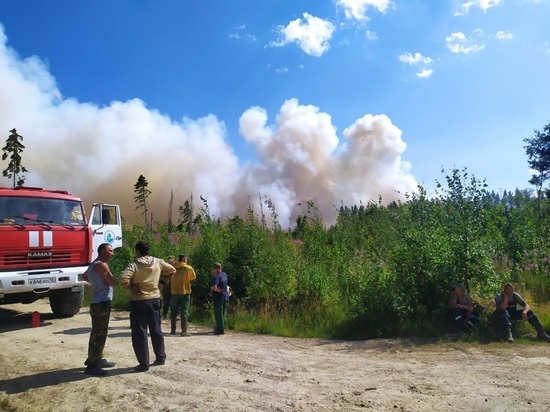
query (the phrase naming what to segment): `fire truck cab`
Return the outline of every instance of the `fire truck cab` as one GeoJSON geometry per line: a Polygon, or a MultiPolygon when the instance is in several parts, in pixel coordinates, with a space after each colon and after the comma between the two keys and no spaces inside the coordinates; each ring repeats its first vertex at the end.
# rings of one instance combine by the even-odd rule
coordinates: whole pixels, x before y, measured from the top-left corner
{"type": "Polygon", "coordinates": [[[48,296],[52,312],[59,317],[74,316],[81,309],[85,282],[81,279],[88,266],[97,256],[97,247],[102,243],[109,243],[114,248],[122,246],[122,234],[120,210],[119,205],[101,204],[94,204],[88,220],[81,199],[65,191],[28,187],[6,188],[0,187],[0,304],[30,303],[48,296]]]}

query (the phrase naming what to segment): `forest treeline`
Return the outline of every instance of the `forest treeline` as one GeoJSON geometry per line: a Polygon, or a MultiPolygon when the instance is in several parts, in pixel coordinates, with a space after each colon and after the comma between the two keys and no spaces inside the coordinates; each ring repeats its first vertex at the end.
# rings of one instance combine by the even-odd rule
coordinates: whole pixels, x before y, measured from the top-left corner
{"type": "MultiPolygon", "coordinates": [[[[168,222],[155,225],[146,205],[150,192],[146,178],[141,174],[134,186],[134,200],[143,217],[143,224],[123,228],[124,246],[116,251],[112,265],[113,273],[119,274],[134,255],[133,247],[139,239],[150,241],[154,255],[161,257],[186,253],[198,276],[193,288],[193,319],[208,313],[211,268],[214,261],[222,262],[234,293],[228,320],[231,328],[303,336],[358,338],[435,334],[445,331],[447,303],[452,286],[460,282],[474,298],[489,301],[508,280],[516,283],[519,290],[535,302],[548,302],[550,296],[549,257],[550,189],[544,187],[550,179],[550,122],[531,137],[523,139],[527,162],[533,174],[529,181],[536,189],[501,193],[488,192],[486,183],[469,174],[466,168],[441,173],[446,177],[432,194],[419,185],[417,192],[403,194],[404,200],[387,204],[381,199],[358,205],[343,205],[336,211],[337,223],[326,226],[314,202],[307,202],[307,212],[297,218],[295,229],[282,230],[271,198],[261,201],[261,215],[257,217],[251,204],[244,216],[217,217],[210,214],[207,200],[201,196],[203,205],[196,214],[192,196],[178,208],[179,220],[175,226],[171,220],[173,193],[170,200],[168,222]]],[[[3,149],[2,161],[10,160],[2,175],[11,179],[14,187],[23,185],[28,171],[22,164],[23,138],[13,127],[3,149]]],[[[129,308],[129,296],[117,288],[113,305],[123,309],[129,308]]],[[[550,313],[544,313],[542,318],[550,323],[550,313]]]]}
{"type": "MultiPolygon", "coordinates": [[[[217,217],[210,214],[206,198],[197,214],[179,213],[185,219],[178,224],[137,225],[124,229],[125,246],[117,251],[112,265],[114,273],[119,273],[133,257],[133,246],[139,238],[151,241],[153,255],[161,257],[186,253],[198,275],[192,294],[195,317],[207,312],[212,261],[222,262],[234,293],[229,320],[231,326],[246,330],[248,324],[255,324],[253,330],[297,335],[348,338],[365,338],[433,334],[444,332],[447,326],[446,305],[454,284],[463,283],[474,297],[481,300],[492,298],[506,281],[512,281],[535,302],[550,299],[550,282],[548,268],[550,201],[535,195],[532,190],[505,191],[501,193],[488,192],[484,181],[478,180],[465,169],[454,169],[439,183],[434,193],[427,193],[421,186],[416,193],[403,195],[405,200],[384,205],[382,199],[359,205],[342,206],[336,211],[338,221],[334,225],[326,226],[313,202],[307,202],[307,212],[298,218],[294,229],[282,230],[277,219],[277,213],[269,199],[264,202],[269,216],[257,216],[251,205],[244,217],[217,217]]],[[[127,307],[127,296],[118,292],[115,306],[127,307]]]]}

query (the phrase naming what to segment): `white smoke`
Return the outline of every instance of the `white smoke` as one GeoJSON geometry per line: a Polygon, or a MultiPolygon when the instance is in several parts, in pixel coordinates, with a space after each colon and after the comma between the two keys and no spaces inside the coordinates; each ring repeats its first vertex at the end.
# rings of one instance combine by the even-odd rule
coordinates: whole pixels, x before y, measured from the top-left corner
{"type": "MultiPolygon", "coordinates": [[[[63,97],[57,87],[55,79],[38,57],[22,58],[7,46],[7,38],[0,24],[0,141],[2,145],[14,126],[24,138],[23,164],[28,170],[26,185],[67,190],[82,197],[88,205],[92,202],[121,203],[123,215],[130,221],[138,220],[133,199],[134,186],[140,173],[146,177],[151,193],[148,204],[157,221],[166,221],[171,189],[175,196],[173,218],[177,221],[177,209],[192,193],[196,208],[202,204],[198,196],[206,197],[211,215],[222,218],[245,213],[248,204],[259,212],[259,197],[271,199],[283,227],[292,227],[298,215],[304,212],[303,205],[306,200],[313,200],[328,224],[334,221],[336,208],[342,202],[348,205],[375,200],[381,195],[385,203],[400,198],[399,192],[413,192],[416,188],[416,181],[409,171],[411,166],[400,158],[406,146],[401,137],[401,131],[384,115],[366,115],[342,132],[345,140],[342,144],[329,115],[310,105],[301,105],[295,98],[284,102],[272,125],[268,124],[268,115],[263,108],[252,107],[244,112],[240,119],[240,133],[255,149],[260,163],[242,164],[227,141],[225,126],[215,115],[178,121],[147,107],[143,101],[134,99],[125,102],[115,101],[104,107],[63,97]]],[[[8,187],[12,182],[1,177],[0,183],[8,187]]],[[[2,170],[7,167],[7,162],[1,162],[2,170]]]]}
{"type": "Polygon", "coordinates": [[[320,112],[317,107],[300,105],[296,99],[290,99],[283,104],[273,126],[267,127],[267,115],[264,109],[255,107],[246,111],[240,118],[241,133],[247,141],[254,143],[262,163],[245,169],[246,187],[250,190],[258,186],[265,197],[271,198],[283,223],[293,222],[303,210],[296,204],[312,198],[327,222],[334,222],[334,211],[342,202],[347,205],[376,201],[380,195],[385,203],[402,197],[398,194],[415,191],[417,184],[413,176],[409,173],[410,165],[400,159],[406,145],[401,138],[401,132],[386,115],[366,115],[344,130],[345,143],[340,145],[335,129],[328,114],[320,112]]]}

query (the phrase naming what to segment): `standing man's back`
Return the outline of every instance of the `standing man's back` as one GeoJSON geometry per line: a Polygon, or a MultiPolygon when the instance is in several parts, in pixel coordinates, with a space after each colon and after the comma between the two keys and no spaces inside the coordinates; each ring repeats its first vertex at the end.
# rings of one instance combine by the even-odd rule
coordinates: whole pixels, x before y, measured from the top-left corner
{"type": "Polygon", "coordinates": [[[182,330],[180,336],[191,336],[188,332],[188,322],[190,306],[191,282],[197,278],[194,270],[188,263],[188,257],[184,254],[180,254],[178,258],[178,263],[175,264],[176,272],[173,277],[171,283],[171,291],[172,295],[171,306],[171,333],[173,336],[176,332],[178,310],[181,311],[181,326],[182,330]]]}
{"type": "Polygon", "coordinates": [[[214,314],[216,322],[216,327],[214,331],[214,335],[223,335],[227,326],[226,317],[226,305],[229,300],[228,285],[228,278],[226,273],[222,271],[222,267],[221,263],[217,262],[213,264],[213,268],[212,270],[213,280],[211,288],[213,297],[213,302],[214,314]]]}
{"type": "MultiPolygon", "coordinates": [[[[162,319],[167,319],[167,318],[171,303],[171,282],[169,282],[163,286],[161,294],[162,296],[161,300],[162,312],[162,319]]],[[[174,256],[168,256],[167,263],[173,266],[175,265],[174,256]]]]}
{"type": "Polygon", "coordinates": [[[156,359],[153,365],[164,365],[166,358],[164,340],[160,326],[160,291],[158,286],[159,282],[164,285],[169,282],[176,269],[165,261],[149,255],[150,249],[149,243],[144,241],[138,241],[135,247],[136,259],[126,267],[120,278],[120,284],[131,291],[130,316],[132,339],[132,343],[136,357],[139,363],[134,369],[137,373],[149,370],[149,350],[147,338],[147,330],[149,330],[156,359]]]}

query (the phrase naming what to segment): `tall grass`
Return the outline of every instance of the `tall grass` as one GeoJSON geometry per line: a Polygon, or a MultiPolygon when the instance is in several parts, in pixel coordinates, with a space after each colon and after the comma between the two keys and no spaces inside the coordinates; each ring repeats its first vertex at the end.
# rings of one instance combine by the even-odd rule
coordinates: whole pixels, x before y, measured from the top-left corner
{"type": "Polygon", "coordinates": [[[260,310],[250,311],[244,305],[237,303],[229,306],[228,316],[230,328],[240,331],[252,333],[268,334],[291,337],[310,338],[337,338],[337,326],[346,318],[336,309],[332,310],[317,304],[307,304],[303,303],[287,309],[276,308],[266,304],[260,310]]]}

